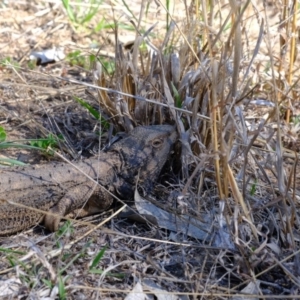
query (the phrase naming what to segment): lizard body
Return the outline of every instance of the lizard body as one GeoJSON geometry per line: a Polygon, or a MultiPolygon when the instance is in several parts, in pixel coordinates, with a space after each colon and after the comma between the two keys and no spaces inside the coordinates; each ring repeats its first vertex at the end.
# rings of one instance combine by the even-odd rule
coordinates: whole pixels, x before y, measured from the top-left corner
{"type": "Polygon", "coordinates": [[[65,216],[76,212],[84,207],[81,216],[108,209],[113,201],[113,197],[109,192],[124,200],[132,199],[137,180],[148,191],[157,178],[166,160],[177,137],[175,127],[168,125],[158,125],[154,126],[142,126],[136,128],[124,138],[116,142],[105,152],[101,152],[99,156],[73,164],[77,167],[67,163],[51,163],[39,166],[13,167],[0,169],[0,236],[12,234],[30,227],[44,221],[46,228],[52,231],[57,230],[61,216],[65,216]],[[55,213],[55,216],[30,209],[32,207],[47,212],[55,213]],[[88,176],[96,180],[98,184],[88,178],[88,176]]]}

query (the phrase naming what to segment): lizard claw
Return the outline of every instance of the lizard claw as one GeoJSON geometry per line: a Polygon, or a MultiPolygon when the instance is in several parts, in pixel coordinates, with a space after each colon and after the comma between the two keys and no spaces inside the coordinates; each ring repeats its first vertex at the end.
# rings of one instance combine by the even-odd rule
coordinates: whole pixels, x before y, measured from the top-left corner
{"type": "Polygon", "coordinates": [[[43,222],[46,229],[52,232],[57,231],[59,227],[59,223],[61,219],[58,212],[54,209],[56,208],[52,208],[50,211],[51,214],[46,214],[43,222]]]}

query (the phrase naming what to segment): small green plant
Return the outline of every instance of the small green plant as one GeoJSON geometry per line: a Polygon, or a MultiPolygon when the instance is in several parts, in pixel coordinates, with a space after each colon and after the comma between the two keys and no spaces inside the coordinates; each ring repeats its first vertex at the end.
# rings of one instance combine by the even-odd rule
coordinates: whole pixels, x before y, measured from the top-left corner
{"type": "Polygon", "coordinates": [[[94,65],[94,63],[96,60],[96,56],[93,54],[88,55],[84,55],[80,50],[77,50],[72,52],[67,55],[66,59],[70,64],[72,66],[78,66],[86,70],[90,70],[90,67],[94,65]]]}
{"type": "Polygon", "coordinates": [[[254,183],[251,185],[250,194],[252,197],[254,195],[257,189],[256,185],[257,187],[257,179],[255,179],[254,183]]]}
{"type": "Polygon", "coordinates": [[[101,116],[99,112],[96,110],[89,104],[80,98],[76,97],[73,98],[83,107],[86,108],[95,119],[100,120],[101,116]]]}
{"type": "Polygon", "coordinates": [[[0,252],[11,254],[25,255],[26,253],[22,251],[16,251],[14,250],[1,247],[0,248],[0,252]]]}
{"type": "MultiPolygon", "coordinates": [[[[170,30],[169,29],[170,23],[170,17],[168,12],[166,15],[166,31],[170,30]]],[[[170,11],[170,0],[166,0],[166,7],[167,11],[170,11]]]]}
{"type": "Polygon", "coordinates": [[[61,275],[65,272],[66,272],[69,267],[74,265],[75,261],[76,261],[80,258],[85,256],[86,254],[87,249],[89,249],[92,243],[92,240],[90,240],[82,247],[80,252],[76,254],[72,253],[68,252],[70,253],[65,252],[61,257],[61,260],[65,262],[65,263],[64,267],[59,270],[59,275],[61,275]]]}
{"type": "Polygon", "coordinates": [[[79,66],[85,68],[86,68],[87,64],[87,61],[86,56],[82,55],[82,52],[80,50],[76,50],[72,52],[71,52],[67,55],[66,59],[70,64],[72,66],[79,66]]]}
{"type": "Polygon", "coordinates": [[[40,150],[47,150],[49,146],[54,148],[58,146],[58,144],[59,140],[63,140],[63,136],[61,135],[56,136],[50,133],[46,138],[36,139],[21,140],[17,142],[12,141],[10,142],[6,141],[7,135],[6,130],[2,127],[0,127],[0,150],[12,147],[17,148],[31,149],[40,150]],[[30,145],[22,144],[19,142],[29,142],[30,145]]]}
{"type": "MultiPolygon", "coordinates": [[[[19,254],[16,252],[11,252],[10,254],[6,256],[6,258],[9,262],[12,267],[19,266],[23,267],[27,274],[30,275],[32,274],[33,269],[29,267],[27,263],[19,259],[19,254]]],[[[25,255],[27,253],[22,253],[22,255],[25,255]]]]}
{"type": "Polygon", "coordinates": [[[0,65],[4,67],[9,68],[19,69],[20,67],[19,63],[18,62],[14,60],[9,57],[7,57],[5,58],[0,60],[0,65]]]}
{"type": "MultiPolygon", "coordinates": [[[[70,235],[73,234],[74,230],[74,228],[71,222],[72,221],[67,220],[56,232],[56,237],[59,238],[60,238],[66,235],[66,234],[70,235]]],[[[59,247],[60,247],[60,245],[56,245],[59,247]]]]}
{"type": "Polygon", "coordinates": [[[37,139],[33,140],[29,140],[30,145],[43,150],[48,150],[49,147],[54,148],[55,148],[58,146],[59,140],[63,140],[63,136],[61,134],[57,136],[54,135],[50,133],[46,138],[37,139]]]}
{"type": "MultiPolygon", "coordinates": [[[[2,127],[0,127],[0,150],[2,149],[9,148],[11,144],[12,143],[6,142],[7,135],[5,129],[2,127]]],[[[21,165],[19,166],[25,165],[24,163],[13,159],[7,158],[0,158],[0,164],[17,165],[21,165]]]]}
{"type": "Polygon", "coordinates": [[[30,70],[34,70],[36,67],[36,61],[34,60],[30,60],[27,62],[27,66],[30,70]]]}
{"type": "MultiPolygon", "coordinates": [[[[72,23],[75,29],[80,29],[89,30],[92,32],[97,33],[104,29],[115,29],[116,25],[115,22],[107,22],[106,18],[102,17],[100,21],[90,30],[87,26],[100,10],[99,8],[103,1],[101,0],[90,0],[86,3],[82,4],[82,0],[69,1],[70,0],[61,0],[69,19],[72,23]]],[[[135,30],[134,26],[123,23],[118,23],[118,27],[129,30],[133,31],[135,30]]],[[[123,2],[132,15],[133,18],[138,21],[135,15],[129,9],[125,2],[123,2]]]]}
{"type": "Polygon", "coordinates": [[[62,3],[66,11],[68,17],[75,27],[77,29],[81,27],[85,27],[85,25],[89,23],[99,10],[99,6],[104,1],[100,0],[89,0],[87,4],[85,3],[81,0],[72,1],[72,5],[70,0],[62,0],[62,3]]]}
{"type": "Polygon", "coordinates": [[[99,60],[102,65],[104,69],[107,74],[112,75],[115,71],[115,61],[110,60],[105,58],[100,57],[99,60]]]}
{"type": "Polygon", "coordinates": [[[111,29],[115,28],[115,23],[107,23],[105,19],[106,18],[102,18],[102,20],[96,25],[94,29],[95,33],[97,33],[104,29],[111,29]]]}
{"type": "Polygon", "coordinates": [[[90,267],[89,269],[90,271],[94,269],[99,263],[103,257],[106,250],[106,246],[104,246],[102,250],[98,253],[92,262],[90,267]]]}
{"type": "Polygon", "coordinates": [[[43,277],[42,282],[50,289],[54,288],[53,287],[53,283],[51,282],[52,281],[44,278],[43,277]]]}
{"type": "MultiPolygon", "coordinates": [[[[93,260],[90,266],[89,271],[90,273],[95,274],[102,274],[103,272],[103,270],[102,269],[98,269],[96,268],[99,263],[103,257],[107,247],[105,246],[104,248],[100,250],[100,251],[93,260]]],[[[124,274],[116,273],[111,273],[109,272],[105,275],[119,278],[124,278],[125,276],[124,274]]]]}
{"type": "Polygon", "coordinates": [[[0,126],[0,143],[5,141],[7,136],[6,132],[4,128],[0,126]]]}
{"type": "Polygon", "coordinates": [[[58,283],[59,299],[62,300],[68,299],[67,298],[67,292],[66,294],[65,284],[61,276],[59,276],[58,283]]]}
{"type": "Polygon", "coordinates": [[[171,85],[173,93],[174,99],[175,99],[175,103],[176,107],[181,108],[182,104],[182,102],[179,94],[178,91],[172,82],[171,81],[171,85]]]}
{"type": "MultiPolygon", "coordinates": [[[[0,150],[2,149],[13,148],[17,148],[35,150],[41,150],[46,153],[51,155],[55,154],[51,148],[49,151],[49,147],[54,148],[58,146],[58,141],[63,139],[61,135],[57,136],[50,134],[44,139],[36,139],[20,140],[16,142],[14,141],[6,141],[7,135],[5,129],[2,127],[0,127],[0,150]],[[22,145],[22,141],[28,143],[29,141],[29,145],[23,144],[22,145]]],[[[8,158],[0,158],[0,164],[11,165],[17,165],[21,166],[26,165],[26,164],[20,161],[8,158]]]]}
{"type": "Polygon", "coordinates": [[[94,118],[101,122],[103,128],[109,128],[109,124],[106,120],[102,118],[101,114],[89,104],[80,98],[76,97],[73,98],[80,104],[80,105],[88,110],[94,118]]]}

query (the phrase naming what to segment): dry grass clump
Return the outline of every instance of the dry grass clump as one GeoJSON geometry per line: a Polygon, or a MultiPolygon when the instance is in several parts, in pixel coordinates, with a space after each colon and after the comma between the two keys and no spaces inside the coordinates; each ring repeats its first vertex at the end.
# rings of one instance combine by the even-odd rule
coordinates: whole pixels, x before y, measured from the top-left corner
{"type": "MultiPolygon", "coordinates": [[[[298,289],[298,280],[294,277],[299,254],[298,230],[299,226],[297,174],[299,145],[299,130],[298,121],[291,122],[291,112],[298,119],[294,95],[298,94],[298,72],[294,71],[299,62],[293,58],[294,44],[292,33],[290,43],[286,40],[284,45],[292,58],[280,51],[283,46],[272,44],[274,25],[271,25],[267,9],[248,1],[241,6],[233,0],[232,6],[206,7],[211,10],[207,19],[203,7],[199,15],[187,13],[183,24],[171,23],[162,44],[155,47],[148,35],[138,35],[130,53],[124,54],[121,48],[117,47],[116,58],[115,89],[128,95],[116,93],[112,95],[100,89],[99,102],[104,111],[124,126],[162,122],[175,122],[181,134],[181,168],[177,198],[173,204],[180,206],[184,198],[187,213],[204,212],[210,215],[207,239],[211,245],[232,251],[235,255],[233,260],[215,255],[213,268],[218,276],[235,277],[240,287],[255,282],[255,293],[264,294],[268,291],[277,294],[286,291],[280,284],[285,281],[289,289],[298,289]],[[147,45],[148,51],[145,56],[139,49],[142,42],[147,45]],[[220,266],[228,270],[221,275],[220,266]],[[283,61],[290,61],[286,68],[283,61]],[[290,268],[294,261],[294,269],[290,268]]],[[[284,30],[295,32],[295,19],[298,14],[291,14],[292,22],[284,20],[284,30]]],[[[107,87],[102,75],[99,86],[107,87]]],[[[206,287],[209,291],[209,280],[205,277],[206,287]]],[[[229,280],[228,287],[233,288],[235,284],[229,280]]]]}
{"type": "MultiPolygon", "coordinates": [[[[167,31],[157,30],[154,22],[148,27],[139,22],[134,23],[136,38],[130,50],[125,50],[119,40],[120,28],[114,28],[115,71],[109,74],[98,60],[93,67],[94,91],[103,117],[118,130],[129,131],[133,126],[155,124],[175,124],[180,135],[179,146],[175,148],[168,170],[154,192],[155,200],[143,195],[135,198],[136,211],[147,200],[161,209],[170,223],[149,223],[150,208],[143,216],[145,224],[135,223],[121,219],[114,219],[111,224],[113,230],[93,231],[81,235],[95,238],[95,243],[83,242],[83,237],[68,243],[67,252],[73,245],[83,256],[82,261],[72,264],[70,257],[64,262],[54,259],[50,268],[40,255],[39,258],[47,270],[64,266],[60,276],[69,267],[76,280],[69,284],[69,290],[87,295],[91,290],[109,297],[117,296],[122,297],[135,287],[153,294],[155,289],[162,295],[165,291],[206,299],[234,299],[295,298],[299,291],[299,165],[299,116],[297,100],[299,93],[299,62],[294,51],[297,16],[296,5],[290,11],[269,1],[270,8],[264,7],[257,1],[223,3],[219,1],[212,7],[207,3],[195,1],[191,5],[185,1],[181,11],[185,14],[179,18],[168,11],[167,31]],[[113,275],[97,277],[82,266],[91,260],[90,255],[95,253],[104,242],[109,246],[100,265],[107,272],[115,271],[125,276],[121,279],[113,275]],[[277,24],[278,12],[281,12],[281,23],[277,24]],[[88,250],[86,256],[81,252],[80,247],[88,250]]],[[[137,20],[146,20],[146,12],[141,8],[137,20]]],[[[56,286],[61,278],[49,271],[56,286]]],[[[60,249],[53,257],[65,252],[60,249]]]]}

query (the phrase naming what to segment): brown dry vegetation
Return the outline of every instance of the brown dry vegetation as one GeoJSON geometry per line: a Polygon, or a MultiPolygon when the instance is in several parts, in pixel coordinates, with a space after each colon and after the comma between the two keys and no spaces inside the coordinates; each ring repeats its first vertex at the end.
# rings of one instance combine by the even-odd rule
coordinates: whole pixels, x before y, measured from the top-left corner
{"type": "MultiPolygon", "coordinates": [[[[109,212],[91,220],[78,221],[64,234],[43,235],[41,227],[3,239],[0,266],[0,278],[2,286],[10,280],[16,285],[8,298],[24,299],[63,298],[64,292],[68,299],[123,299],[135,286],[140,295],[171,293],[175,299],[299,299],[300,288],[299,223],[300,180],[299,175],[299,71],[297,23],[300,5],[293,1],[266,1],[264,6],[256,0],[239,2],[232,0],[229,5],[226,1],[217,1],[213,7],[203,1],[173,1],[169,11],[169,28],[166,32],[166,10],[162,2],[133,1],[129,6],[135,19],[121,1],[106,2],[100,5],[99,13],[84,28],[70,22],[60,2],[18,1],[0,7],[0,60],[0,123],[11,141],[45,137],[50,133],[63,136],[58,152],[70,160],[96,153],[116,131],[128,131],[134,126],[148,124],[176,124],[180,139],[155,191],[146,198],[174,217],[175,230],[147,222],[141,223],[109,212]],[[29,55],[33,51],[54,47],[63,45],[66,55],[80,49],[82,57],[96,56],[97,60],[90,64],[65,60],[49,66],[29,68],[29,55]],[[79,97],[101,112],[104,122],[99,122],[73,99],[79,97]],[[106,251],[96,268],[105,272],[98,274],[90,270],[91,263],[105,245],[106,251]],[[110,27],[94,33],[93,28],[102,17],[110,27]],[[115,63],[115,71],[108,73],[102,61],[115,63]],[[181,220],[189,220],[197,229],[188,231],[181,220]],[[133,31],[126,30],[125,25],[130,25],[133,31]]],[[[41,163],[60,158],[22,149],[9,148],[1,151],[1,158],[14,158],[27,163],[41,163]]],[[[145,199],[135,198],[136,207],[145,199]]]]}

